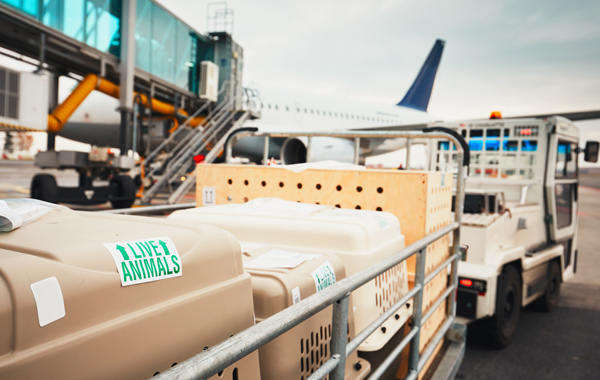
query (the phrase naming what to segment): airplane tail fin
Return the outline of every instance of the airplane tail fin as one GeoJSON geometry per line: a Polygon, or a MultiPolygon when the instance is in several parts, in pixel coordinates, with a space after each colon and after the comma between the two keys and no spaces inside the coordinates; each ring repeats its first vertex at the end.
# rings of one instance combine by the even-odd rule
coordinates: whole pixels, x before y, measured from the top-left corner
{"type": "Polygon", "coordinates": [[[401,101],[396,105],[412,108],[423,111],[427,110],[428,105],[437,71],[441,58],[445,43],[445,41],[438,39],[435,43],[419,73],[412,85],[401,101]]]}

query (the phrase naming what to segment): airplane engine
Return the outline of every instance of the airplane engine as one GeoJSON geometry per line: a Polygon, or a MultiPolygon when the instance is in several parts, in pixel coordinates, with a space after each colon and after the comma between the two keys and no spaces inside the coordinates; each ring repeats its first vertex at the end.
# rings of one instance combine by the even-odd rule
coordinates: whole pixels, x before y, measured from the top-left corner
{"type": "Polygon", "coordinates": [[[353,141],[338,138],[326,137],[314,137],[311,141],[311,150],[310,157],[307,157],[308,149],[308,139],[304,137],[287,138],[282,145],[280,156],[283,164],[295,164],[309,162],[329,160],[333,160],[342,162],[353,163],[354,159],[355,150],[353,141]]]}

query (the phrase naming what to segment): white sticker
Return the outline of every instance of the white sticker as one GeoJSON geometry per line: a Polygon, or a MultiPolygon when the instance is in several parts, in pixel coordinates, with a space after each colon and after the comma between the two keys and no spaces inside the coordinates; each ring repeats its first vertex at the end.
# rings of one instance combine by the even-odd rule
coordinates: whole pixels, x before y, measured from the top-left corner
{"type": "Polygon", "coordinates": [[[203,206],[211,206],[216,205],[216,192],[215,187],[203,187],[202,191],[203,197],[203,206]]]}
{"type": "Polygon", "coordinates": [[[268,252],[260,256],[253,260],[244,263],[244,268],[249,269],[291,269],[296,267],[306,261],[313,260],[321,255],[286,251],[276,249],[268,252]]]}
{"type": "Polygon", "coordinates": [[[49,278],[30,284],[30,287],[33,293],[37,308],[39,324],[42,327],[66,316],[63,295],[59,283],[56,277],[49,277],[49,278]]]}
{"type": "Polygon", "coordinates": [[[327,261],[320,266],[311,273],[315,283],[317,292],[318,292],[332,285],[336,282],[335,272],[333,266],[327,261]]]}
{"type": "Polygon", "coordinates": [[[299,287],[294,287],[291,292],[292,294],[293,304],[295,304],[301,301],[301,298],[300,291],[299,287]]]}
{"type": "Polygon", "coordinates": [[[104,244],[111,254],[113,258],[123,286],[133,285],[175,277],[182,276],[182,264],[180,256],[174,244],[169,237],[159,237],[153,238],[104,244]]]}

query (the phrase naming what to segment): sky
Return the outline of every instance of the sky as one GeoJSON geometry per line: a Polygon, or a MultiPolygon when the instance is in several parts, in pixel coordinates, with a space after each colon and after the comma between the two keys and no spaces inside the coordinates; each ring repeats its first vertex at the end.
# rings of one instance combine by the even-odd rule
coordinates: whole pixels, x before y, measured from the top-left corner
{"type": "MultiPolygon", "coordinates": [[[[244,85],[312,93],[337,98],[357,99],[377,104],[395,104],[404,96],[437,38],[444,39],[446,43],[428,111],[441,120],[488,117],[491,111],[498,110],[507,116],[600,109],[600,1],[514,0],[493,1],[483,0],[436,0],[414,1],[392,0],[368,1],[342,0],[318,1],[313,0],[293,1],[227,1],[228,7],[233,9],[233,37],[244,49],[244,85]]],[[[203,34],[207,31],[207,1],[161,0],[161,4],[203,34]]],[[[579,123],[584,139],[600,139],[600,120],[579,123]]]]}

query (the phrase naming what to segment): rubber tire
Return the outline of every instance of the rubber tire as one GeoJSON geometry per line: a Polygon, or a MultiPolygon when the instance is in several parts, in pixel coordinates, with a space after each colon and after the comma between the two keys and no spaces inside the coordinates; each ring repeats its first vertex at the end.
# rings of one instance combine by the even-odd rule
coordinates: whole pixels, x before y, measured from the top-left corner
{"type": "Polygon", "coordinates": [[[31,185],[30,194],[31,198],[40,200],[52,203],[59,203],[59,189],[56,180],[54,176],[49,174],[38,174],[33,177],[31,185]]]}
{"type": "Polygon", "coordinates": [[[541,298],[536,301],[536,306],[541,310],[546,312],[550,312],[554,310],[557,306],[559,302],[560,296],[561,276],[559,263],[556,261],[550,261],[549,264],[547,278],[547,285],[546,290],[544,294],[541,298]]]}
{"type": "Polygon", "coordinates": [[[121,175],[111,178],[110,185],[113,190],[112,195],[121,199],[111,199],[110,202],[114,209],[129,208],[133,205],[136,197],[136,188],[134,180],[130,177],[126,175],[121,175]]]}
{"type": "Polygon", "coordinates": [[[501,275],[498,278],[498,283],[496,299],[496,312],[494,316],[484,321],[485,331],[489,345],[496,348],[504,348],[510,344],[516,331],[520,314],[522,294],[522,290],[521,281],[518,269],[515,266],[510,265],[503,267],[501,275]]]}

